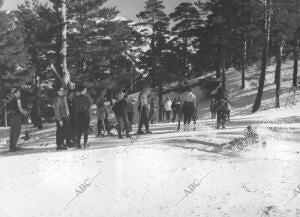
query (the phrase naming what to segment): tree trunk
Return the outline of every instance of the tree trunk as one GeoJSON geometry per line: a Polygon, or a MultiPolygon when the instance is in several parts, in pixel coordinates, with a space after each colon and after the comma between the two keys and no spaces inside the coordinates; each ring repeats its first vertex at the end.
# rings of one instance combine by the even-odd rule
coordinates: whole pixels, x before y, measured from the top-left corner
{"type": "Polygon", "coordinates": [[[186,80],[190,77],[189,72],[189,67],[188,62],[189,64],[188,57],[188,42],[187,38],[184,39],[185,47],[185,52],[184,56],[185,60],[184,59],[185,65],[185,80],[186,80]]]}
{"type": "Polygon", "coordinates": [[[259,110],[260,106],[261,106],[261,102],[263,94],[264,87],[265,81],[266,72],[267,62],[269,50],[269,46],[270,26],[270,0],[266,0],[265,3],[265,28],[264,35],[265,33],[264,46],[262,56],[262,61],[261,72],[259,81],[259,85],[257,94],[253,107],[252,111],[253,113],[259,110]]]}
{"type": "Polygon", "coordinates": [[[66,5],[66,0],[62,0],[62,8],[61,12],[62,20],[62,42],[61,47],[62,63],[62,67],[63,79],[66,85],[68,84],[70,80],[70,76],[69,72],[67,68],[67,27],[66,10],[67,10],[66,5]]]}
{"type": "Polygon", "coordinates": [[[222,61],[221,59],[220,48],[217,48],[217,56],[215,66],[216,74],[216,78],[221,78],[222,74],[221,69],[221,64],[222,66],[221,61],[222,61]]]}
{"type": "Polygon", "coordinates": [[[4,126],[7,127],[8,126],[7,115],[7,104],[5,101],[4,106],[4,126]]]}
{"type": "Polygon", "coordinates": [[[56,38],[56,51],[55,49],[56,53],[56,69],[58,72],[58,74],[62,76],[62,69],[61,67],[62,63],[61,65],[62,61],[61,48],[62,45],[61,44],[62,36],[61,38],[61,33],[59,33],[56,38]]]}
{"type": "MultiPolygon", "coordinates": [[[[38,62],[39,50],[39,46],[38,42],[34,42],[33,47],[34,49],[32,57],[32,62],[34,74],[34,88],[35,98],[39,98],[40,96],[40,77],[38,71],[39,71],[38,64],[39,64],[38,62]]],[[[37,34],[36,32],[35,34],[37,34]]]]}
{"type": "Polygon", "coordinates": [[[219,63],[217,63],[216,66],[216,78],[221,78],[222,74],[221,69],[221,67],[219,63]]]}
{"type": "MultiPolygon", "coordinates": [[[[224,44],[222,45],[222,49],[220,55],[221,71],[222,87],[225,91],[226,87],[226,71],[227,69],[226,64],[227,60],[226,55],[227,54],[226,49],[226,45],[224,44]]],[[[223,34],[222,39],[222,43],[223,43],[225,43],[225,39],[223,34]]]]}
{"type": "Polygon", "coordinates": [[[275,76],[276,84],[276,108],[280,108],[280,93],[281,77],[281,70],[282,58],[282,54],[283,46],[281,42],[278,46],[277,57],[277,63],[275,76]]]}
{"type": "Polygon", "coordinates": [[[226,87],[226,67],[222,67],[222,87],[225,91],[226,87]]]}
{"type": "Polygon", "coordinates": [[[243,51],[242,66],[242,79],[241,77],[242,82],[241,89],[244,89],[245,87],[245,72],[246,68],[247,54],[247,42],[245,34],[246,35],[244,32],[242,39],[243,45],[243,51]]]}
{"type": "Polygon", "coordinates": [[[299,51],[299,39],[297,39],[297,35],[295,33],[294,48],[294,62],[293,77],[293,86],[296,87],[298,86],[297,81],[298,71],[298,67],[299,51]]]}
{"type": "Polygon", "coordinates": [[[163,88],[163,84],[161,81],[159,84],[159,94],[158,92],[159,98],[159,104],[158,102],[159,106],[159,122],[162,122],[162,112],[163,100],[163,96],[162,92],[163,88]]]}

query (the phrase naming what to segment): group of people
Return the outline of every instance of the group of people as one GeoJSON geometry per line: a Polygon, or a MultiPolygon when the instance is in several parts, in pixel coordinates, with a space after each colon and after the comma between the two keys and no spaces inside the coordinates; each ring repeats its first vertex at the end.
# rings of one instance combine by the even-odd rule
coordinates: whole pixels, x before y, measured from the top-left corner
{"type": "Polygon", "coordinates": [[[69,92],[62,87],[56,88],[57,95],[54,101],[53,106],[55,114],[56,124],[57,122],[56,138],[57,150],[64,150],[69,147],[73,147],[82,148],[81,143],[82,135],[84,139],[83,144],[83,148],[87,148],[88,137],[90,126],[91,117],[90,110],[92,104],[92,100],[87,94],[87,89],[82,83],[78,83],[75,88],[70,88],[69,92]],[[66,141],[66,143],[63,142],[66,141]]]}
{"type": "Polygon", "coordinates": [[[180,97],[175,97],[172,103],[171,99],[168,96],[163,102],[161,109],[162,111],[162,121],[165,122],[170,122],[170,121],[174,122],[176,121],[176,117],[178,116],[181,105],[181,101],[180,97]],[[171,119],[171,113],[173,113],[173,117],[171,119]]]}
{"type": "MultiPolygon", "coordinates": [[[[64,88],[59,86],[56,90],[57,95],[54,100],[53,105],[57,127],[56,134],[56,138],[57,150],[64,150],[69,147],[88,148],[88,136],[91,129],[90,123],[91,121],[91,105],[94,103],[87,93],[87,88],[81,83],[77,83],[75,87],[64,88]],[[81,140],[83,136],[83,146],[81,146],[81,140]]],[[[106,106],[104,98],[97,100],[97,133],[99,137],[104,135],[106,130],[107,135],[112,135],[111,130],[115,127],[117,130],[119,139],[123,139],[123,132],[127,138],[132,130],[133,121],[135,110],[133,99],[127,96],[121,91],[115,93],[115,100],[106,106]],[[116,125],[110,124],[109,115],[113,112],[116,118],[116,125]]],[[[164,116],[166,116],[166,121],[171,121],[171,110],[173,113],[172,121],[175,121],[178,115],[179,130],[182,117],[184,124],[184,130],[189,130],[191,120],[196,126],[197,113],[196,96],[189,87],[187,93],[182,101],[179,97],[175,98],[173,102],[168,97],[163,104],[164,109],[162,109],[164,116]]],[[[11,112],[12,114],[10,123],[11,127],[10,136],[10,151],[17,151],[17,143],[21,130],[22,116],[27,116],[29,113],[22,108],[22,104],[20,98],[20,89],[13,89],[12,93],[14,97],[11,103],[11,112]]],[[[149,98],[147,94],[140,94],[137,109],[139,118],[137,134],[152,134],[149,128],[149,124],[155,121],[153,117],[157,112],[154,99],[148,102],[149,98]],[[141,129],[145,125],[145,132],[141,129]]],[[[217,128],[224,128],[226,122],[230,117],[231,104],[225,91],[220,87],[212,96],[211,107],[212,118],[217,117],[217,128]]]]}
{"type": "MultiPolygon", "coordinates": [[[[133,129],[132,127],[135,111],[133,102],[132,98],[125,95],[120,89],[115,95],[115,99],[110,104],[106,105],[104,99],[104,98],[99,99],[97,103],[97,125],[98,137],[103,137],[105,134],[105,130],[107,133],[107,135],[112,135],[111,130],[116,127],[119,139],[124,139],[123,131],[128,139],[133,129]],[[115,125],[109,121],[109,116],[113,111],[117,124],[115,125]]],[[[145,133],[151,133],[149,129],[149,110],[146,102],[142,99],[139,100],[139,105],[137,109],[139,113],[139,126],[137,134],[141,134],[145,132],[142,131],[142,126],[145,125],[146,131],[145,133]]]]}
{"type": "MultiPolygon", "coordinates": [[[[165,122],[169,122],[171,121],[175,123],[176,119],[180,122],[183,118],[184,126],[184,130],[189,130],[190,124],[192,120],[194,121],[194,125],[196,125],[197,113],[196,95],[193,93],[191,88],[187,88],[187,93],[182,100],[179,96],[174,98],[173,103],[169,97],[168,97],[164,100],[161,106],[162,117],[162,121],[165,122]],[[171,113],[173,113],[173,116],[171,120],[171,117],[171,113]]],[[[157,110],[155,106],[154,99],[152,99],[150,105],[150,117],[151,123],[154,123],[157,117],[157,110]]]]}

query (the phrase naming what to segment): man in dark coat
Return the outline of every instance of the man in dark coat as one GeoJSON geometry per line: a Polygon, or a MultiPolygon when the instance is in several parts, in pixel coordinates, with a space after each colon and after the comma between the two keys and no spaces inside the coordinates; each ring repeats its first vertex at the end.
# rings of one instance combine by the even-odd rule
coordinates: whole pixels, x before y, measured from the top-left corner
{"type": "Polygon", "coordinates": [[[77,86],[78,95],[74,97],[73,102],[75,119],[76,129],[76,135],[77,147],[81,149],[81,143],[80,145],[82,134],[84,138],[83,148],[87,148],[88,146],[88,137],[90,126],[90,122],[91,118],[90,114],[90,110],[92,102],[90,98],[88,97],[87,93],[87,89],[84,84],[80,83],[77,86]]]}
{"type": "Polygon", "coordinates": [[[214,96],[216,100],[217,121],[217,129],[219,129],[221,125],[224,130],[225,126],[227,118],[228,113],[230,109],[230,101],[226,95],[226,90],[225,90],[222,88],[218,88],[218,89],[215,95],[214,96]]]}
{"type": "Polygon", "coordinates": [[[34,101],[33,103],[32,114],[31,116],[33,125],[39,129],[39,130],[43,129],[41,113],[41,102],[40,98],[41,98],[39,94],[38,95],[34,101]]]}
{"type": "Polygon", "coordinates": [[[134,116],[134,108],[133,101],[131,97],[127,98],[128,97],[124,98],[127,100],[128,108],[128,118],[130,131],[132,131],[133,120],[134,116]]]}
{"type": "Polygon", "coordinates": [[[23,109],[22,106],[20,98],[20,89],[18,88],[16,88],[12,90],[13,97],[9,107],[11,113],[10,124],[11,127],[10,132],[10,147],[9,145],[10,151],[17,151],[18,149],[17,144],[21,131],[21,126],[23,114],[25,116],[29,115],[28,114],[28,112],[23,109]]]}
{"type": "Polygon", "coordinates": [[[53,107],[55,112],[55,117],[57,122],[56,141],[57,146],[57,150],[66,150],[67,148],[72,146],[71,140],[72,138],[71,128],[70,121],[70,113],[64,88],[63,89],[62,87],[57,89],[57,94],[58,96],[54,99],[54,103],[53,107]],[[66,146],[64,145],[64,141],[66,138],[66,146]]]}
{"type": "Polygon", "coordinates": [[[116,116],[118,124],[117,129],[119,138],[122,139],[123,139],[122,131],[122,127],[124,123],[124,125],[126,133],[126,137],[130,137],[129,133],[130,129],[128,118],[128,104],[126,100],[124,99],[124,95],[122,91],[120,93],[119,91],[116,95],[117,100],[112,109],[116,116]]]}

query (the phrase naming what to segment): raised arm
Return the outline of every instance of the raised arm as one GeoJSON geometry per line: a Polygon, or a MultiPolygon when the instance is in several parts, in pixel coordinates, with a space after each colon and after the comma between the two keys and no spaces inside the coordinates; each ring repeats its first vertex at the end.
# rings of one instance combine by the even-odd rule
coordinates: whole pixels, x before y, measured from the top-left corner
{"type": "Polygon", "coordinates": [[[26,112],[28,111],[26,111],[22,108],[21,101],[20,99],[17,99],[17,103],[19,111],[22,113],[23,113],[26,117],[28,113],[26,112]]]}

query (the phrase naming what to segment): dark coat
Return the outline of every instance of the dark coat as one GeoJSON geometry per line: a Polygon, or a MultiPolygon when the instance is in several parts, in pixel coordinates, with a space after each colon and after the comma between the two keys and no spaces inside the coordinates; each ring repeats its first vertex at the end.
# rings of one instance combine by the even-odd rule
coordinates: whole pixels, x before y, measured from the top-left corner
{"type": "Polygon", "coordinates": [[[123,100],[117,101],[113,107],[112,109],[116,116],[123,116],[128,114],[128,104],[126,100],[124,98],[123,100]]]}

